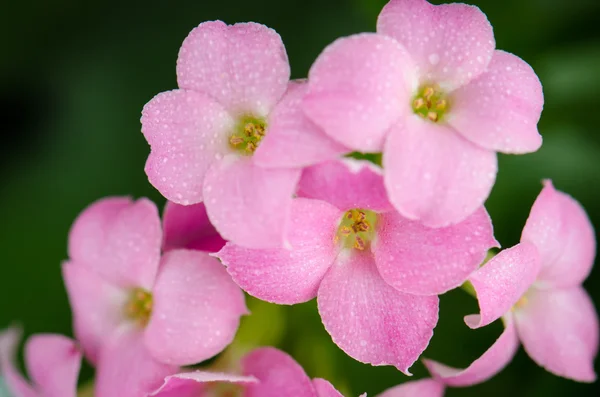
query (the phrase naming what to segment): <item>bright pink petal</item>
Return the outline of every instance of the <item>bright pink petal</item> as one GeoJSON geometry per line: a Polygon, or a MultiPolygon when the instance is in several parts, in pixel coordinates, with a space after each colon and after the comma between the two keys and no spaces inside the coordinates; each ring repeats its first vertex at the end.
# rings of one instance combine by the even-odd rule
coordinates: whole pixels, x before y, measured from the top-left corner
{"type": "Polygon", "coordinates": [[[199,397],[204,396],[203,392],[208,384],[218,382],[239,384],[244,385],[257,382],[257,379],[251,376],[244,376],[202,371],[194,371],[192,372],[184,372],[166,377],[163,384],[160,388],[149,395],[149,397],[199,397]]]}
{"type": "Polygon", "coordinates": [[[377,32],[393,37],[406,48],[418,66],[422,76],[420,81],[425,82],[432,81],[448,89],[456,88],[467,83],[483,73],[490,61],[495,47],[495,43],[492,26],[479,8],[463,4],[451,4],[435,6],[424,0],[390,0],[380,13],[377,24],[377,32]]]}
{"type": "Polygon", "coordinates": [[[217,254],[237,284],[248,293],[260,299],[281,304],[294,304],[311,300],[316,296],[319,285],[325,274],[333,262],[336,254],[334,239],[337,224],[342,215],[338,209],[322,201],[298,198],[293,200],[290,221],[289,247],[276,249],[259,250],[247,249],[229,243],[217,254]]]}
{"type": "Polygon", "coordinates": [[[456,369],[431,360],[423,360],[429,371],[435,378],[449,386],[461,387],[475,385],[490,379],[508,365],[516,353],[519,345],[519,341],[517,335],[514,325],[508,320],[507,326],[501,335],[487,351],[482,356],[477,359],[466,369],[456,369]]]}
{"type": "Polygon", "coordinates": [[[88,267],[68,262],[63,264],[63,277],[73,314],[74,332],[88,360],[94,364],[97,360],[99,351],[118,327],[126,321],[124,314],[124,308],[128,298],[128,292],[115,286],[108,282],[88,267]]]}
{"type": "Polygon", "coordinates": [[[409,112],[413,85],[416,80],[414,67],[408,54],[396,41],[377,34],[361,34],[339,39],[324,50],[314,63],[309,73],[309,91],[302,104],[304,112],[330,136],[346,146],[362,152],[380,152],[383,146],[385,135],[390,126],[401,116],[409,112]]]}
{"type": "Polygon", "coordinates": [[[18,397],[42,397],[22,376],[15,365],[15,359],[22,331],[15,327],[0,331],[0,376],[5,382],[8,389],[18,397]]]}
{"type": "Polygon", "coordinates": [[[257,349],[243,358],[242,365],[244,374],[254,376],[260,382],[253,384],[248,384],[243,397],[280,397],[284,396],[305,397],[317,397],[316,392],[312,383],[300,365],[291,357],[285,353],[274,348],[267,347],[257,349]]]}
{"type": "Polygon", "coordinates": [[[303,81],[294,81],[289,84],[288,91],[269,116],[268,128],[264,137],[254,155],[254,160],[258,166],[271,168],[288,167],[303,167],[318,163],[338,157],[352,151],[328,136],[304,114],[299,106],[307,90],[307,84],[303,81]]]}
{"type": "Polygon", "coordinates": [[[91,205],[80,214],[72,226],[69,237],[69,254],[71,262],[79,266],[88,266],[107,280],[122,287],[139,287],[150,289],[154,282],[160,258],[160,249],[162,234],[159,216],[156,206],[146,198],[133,201],[127,198],[106,198],[98,201],[91,205]]]}
{"type": "Polygon", "coordinates": [[[81,362],[82,355],[75,341],[61,335],[47,334],[39,334],[31,337],[28,341],[25,347],[25,361],[30,376],[44,397],[76,397],[77,383],[81,362]]]}
{"type": "Polygon", "coordinates": [[[527,301],[515,311],[515,319],[518,333],[525,349],[531,358],[539,365],[556,375],[583,382],[592,382],[596,380],[596,375],[594,371],[594,360],[598,351],[598,318],[593,303],[588,295],[582,287],[574,287],[569,289],[559,290],[539,290],[534,288],[527,293],[526,297],[527,301]]]}
{"type": "Polygon", "coordinates": [[[326,201],[345,211],[350,209],[359,208],[377,211],[387,211],[392,209],[384,186],[381,168],[367,161],[346,158],[338,160],[331,161],[313,166],[305,169],[298,185],[298,196],[326,201]]]}
{"type": "Polygon", "coordinates": [[[132,329],[122,329],[102,350],[96,371],[94,397],[121,397],[144,396],[160,387],[165,377],[178,372],[178,367],[161,364],[152,358],[144,345],[143,338],[139,331],[132,329]]]}
{"type": "Polygon", "coordinates": [[[385,391],[376,397],[443,397],[445,388],[443,384],[433,379],[423,379],[416,381],[410,381],[394,387],[385,391]]]}
{"type": "Polygon", "coordinates": [[[358,361],[375,365],[394,365],[402,372],[409,374],[408,369],[426,348],[433,334],[433,329],[438,321],[438,296],[419,296],[402,293],[385,283],[379,274],[371,255],[367,253],[347,252],[340,255],[323,280],[318,293],[318,307],[324,325],[335,343],[349,355],[358,361]]]}
{"type": "Polygon", "coordinates": [[[583,207],[572,197],[555,189],[548,179],[544,184],[544,188],[534,203],[520,240],[534,243],[541,255],[542,269],[537,281],[556,287],[569,287],[579,285],[586,279],[591,270],[596,253],[596,241],[593,227],[583,207]]]}
{"type": "Polygon", "coordinates": [[[232,341],[239,325],[240,316],[247,313],[243,293],[235,284],[223,266],[219,261],[205,253],[187,250],[174,250],[164,254],[160,270],[153,293],[153,304],[152,315],[145,331],[144,338],[149,352],[159,361],[170,364],[189,365],[203,361],[219,353],[232,341]]]}
{"type": "Polygon", "coordinates": [[[485,73],[475,80],[452,93],[448,123],[473,143],[490,150],[519,154],[537,151],[543,142],[537,128],[544,102],[541,83],[532,68],[517,56],[501,51],[495,51],[493,58],[485,73]]]}
{"type": "Polygon", "coordinates": [[[166,251],[179,248],[184,248],[208,252],[217,252],[224,246],[225,241],[218,233],[214,227],[210,222],[207,215],[204,203],[195,204],[195,205],[184,206],[168,201],[165,207],[163,215],[163,228],[164,232],[163,247],[163,251],[166,251]]]}
{"type": "Polygon", "coordinates": [[[508,312],[518,302],[535,280],[540,270],[540,259],[538,251],[533,244],[525,242],[502,251],[471,276],[469,280],[475,289],[480,309],[480,315],[469,315],[465,317],[466,324],[473,329],[488,325],[508,312]]]}
{"type": "Polygon", "coordinates": [[[142,110],[142,131],[151,148],[151,152],[146,163],[145,170],[152,185],[169,200],[186,205],[197,203],[202,200],[202,188],[205,175],[212,163],[231,151],[229,144],[229,133],[234,129],[234,121],[222,106],[207,96],[193,91],[176,90],[157,94],[142,110]]]}
{"type": "Polygon", "coordinates": [[[491,220],[485,209],[482,207],[462,222],[455,225],[435,229],[424,226],[419,222],[407,220],[395,211],[379,215],[377,229],[378,238],[373,245],[375,261],[382,277],[388,284],[403,292],[420,295],[438,295],[455,288],[464,283],[471,273],[475,271],[485,258],[489,249],[499,245],[494,238],[491,220]]]}
{"type": "Polygon", "coordinates": [[[313,385],[317,391],[316,397],[344,397],[340,392],[336,390],[334,386],[331,383],[324,379],[317,378],[313,380],[313,385]]]}
{"type": "Polygon", "coordinates": [[[271,248],[283,246],[285,237],[292,199],[300,174],[300,169],[266,169],[256,166],[250,158],[237,158],[227,157],[210,169],[206,177],[204,188],[205,203],[209,217],[212,223],[225,239],[238,245],[253,248],[271,248]]]}
{"type": "Polygon", "coordinates": [[[385,171],[384,179],[390,200],[401,214],[410,219],[419,220],[430,227],[442,227],[462,221],[482,206],[490,192],[495,180],[497,169],[496,153],[479,148],[462,137],[450,128],[432,123],[414,116],[408,119],[404,127],[396,126],[386,141],[383,158],[383,164],[385,171]]]}
{"type": "Polygon", "coordinates": [[[285,92],[290,74],[290,69],[284,45],[279,35],[272,29],[258,23],[240,23],[233,25],[227,25],[220,21],[203,22],[189,34],[182,44],[177,62],[177,74],[179,87],[205,93],[216,99],[234,114],[252,113],[256,116],[266,116],[271,109],[285,92]]]}

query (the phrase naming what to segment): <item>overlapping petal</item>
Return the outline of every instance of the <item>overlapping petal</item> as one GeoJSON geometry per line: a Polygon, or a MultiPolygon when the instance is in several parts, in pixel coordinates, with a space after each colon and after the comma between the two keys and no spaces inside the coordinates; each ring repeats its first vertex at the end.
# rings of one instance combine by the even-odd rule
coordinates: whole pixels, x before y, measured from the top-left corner
{"type": "Polygon", "coordinates": [[[0,332],[0,374],[4,379],[9,390],[20,397],[41,397],[32,385],[31,386],[19,372],[15,364],[15,360],[19,342],[21,338],[22,331],[18,328],[12,327],[0,332]]]}
{"type": "Polygon", "coordinates": [[[240,23],[233,25],[227,25],[220,21],[203,22],[189,34],[182,44],[177,61],[177,79],[180,88],[193,90],[210,95],[235,115],[250,113],[256,116],[265,117],[285,92],[290,74],[290,69],[286,52],[280,36],[272,29],[257,23],[240,23]]]}
{"type": "Polygon", "coordinates": [[[336,390],[334,386],[328,381],[320,378],[315,378],[317,379],[313,379],[313,385],[316,390],[316,397],[344,397],[340,392],[336,390]]]}
{"type": "Polygon", "coordinates": [[[377,32],[392,37],[406,48],[420,70],[422,82],[435,81],[448,90],[464,85],[484,72],[490,61],[495,47],[495,43],[492,26],[479,8],[463,4],[447,4],[436,6],[424,0],[390,0],[380,13],[377,24],[377,32]]]}
{"type": "Polygon", "coordinates": [[[240,316],[247,313],[243,293],[235,284],[225,269],[217,260],[202,252],[186,250],[173,250],[164,254],[160,270],[153,293],[153,304],[152,315],[144,333],[146,346],[155,359],[165,363],[179,365],[189,365],[203,361],[222,351],[233,339],[239,325],[240,316]]]}
{"type": "Polygon", "coordinates": [[[373,245],[373,251],[376,263],[382,278],[393,287],[402,292],[421,295],[437,295],[459,286],[474,272],[483,261],[489,249],[499,245],[494,238],[491,220],[486,210],[482,207],[459,224],[436,229],[427,227],[418,222],[408,220],[395,211],[378,215],[377,232],[378,238],[373,245]]]}
{"type": "Polygon", "coordinates": [[[257,379],[251,376],[244,376],[221,373],[202,371],[189,371],[180,373],[166,377],[161,387],[147,396],[149,397],[200,397],[208,384],[219,382],[238,384],[243,385],[251,383],[256,383],[257,379]]]}
{"type": "Polygon", "coordinates": [[[438,319],[438,296],[419,296],[402,293],[385,283],[379,274],[371,255],[367,253],[353,253],[347,256],[342,253],[326,275],[318,291],[318,307],[324,325],[335,343],[349,355],[359,361],[376,365],[393,365],[406,374],[409,368],[418,358],[428,344],[438,319]]]}
{"type": "Polygon", "coordinates": [[[336,254],[334,240],[335,228],[342,214],[338,209],[323,201],[299,198],[292,201],[289,240],[290,247],[276,249],[260,250],[247,249],[228,243],[217,255],[227,267],[235,282],[250,294],[264,300],[281,304],[294,304],[307,301],[315,297],[322,279],[334,260],[336,254]]]}
{"type": "Polygon", "coordinates": [[[443,384],[433,379],[423,379],[416,381],[410,381],[394,387],[385,391],[376,397],[443,397],[445,388],[443,384]]]}

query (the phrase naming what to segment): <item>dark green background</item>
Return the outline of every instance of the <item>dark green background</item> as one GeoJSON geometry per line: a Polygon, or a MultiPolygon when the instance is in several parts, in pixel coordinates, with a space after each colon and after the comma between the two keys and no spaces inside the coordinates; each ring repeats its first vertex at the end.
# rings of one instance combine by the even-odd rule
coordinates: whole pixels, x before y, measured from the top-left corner
{"type": "MultiPolygon", "coordinates": [[[[138,124],[141,108],[156,93],[176,87],[175,62],[179,46],[189,31],[204,20],[221,19],[227,22],[258,21],[275,28],[284,38],[295,77],[305,77],[313,60],[326,45],[341,35],[374,30],[376,17],[386,0],[326,0],[118,1],[82,2],[73,0],[3,1],[0,6],[0,102],[2,141],[0,145],[0,328],[16,321],[24,325],[27,334],[38,332],[70,333],[70,313],[60,273],[60,262],[65,259],[68,228],[75,217],[90,202],[107,195],[149,196],[162,207],[164,200],[148,183],[142,168],[149,151],[138,124]]],[[[540,127],[545,143],[538,153],[522,156],[501,156],[499,177],[488,203],[498,238],[505,247],[516,243],[532,202],[539,191],[541,178],[552,178],[558,188],[575,196],[587,209],[594,224],[600,225],[600,134],[598,130],[600,75],[600,0],[473,0],[487,15],[493,25],[498,47],[521,56],[535,68],[544,86],[546,103],[540,127]]],[[[353,397],[366,390],[372,396],[388,387],[409,379],[391,367],[371,367],[352,360],[335,347],[322,327],[313,302],[295,307],[278,308],[251,303],[257,314],[244,339],[264,328],[263,342],[273,342],[293,354],[312,376],[327,377],[353,397]]],[[[476,302],[460,290],[442,296],[440,321],[426,356],[462,367],[480,355],[502,330],[499,324],[471,332],[462,322],[462,316],[476,311],[476,302]]],[[[553,376],[534,364],[521,349],[513,363],[493,380],[473,388],[448,390],[447,396],[532,396],[595,395],[595,386],[579,384],[553,376]]],[[[600,270],[595,269],[585,284],[598,307],[600,300],[600,270]]],[[[414,366],[415,379],[426,375],[421,363],[414,366]]]]}

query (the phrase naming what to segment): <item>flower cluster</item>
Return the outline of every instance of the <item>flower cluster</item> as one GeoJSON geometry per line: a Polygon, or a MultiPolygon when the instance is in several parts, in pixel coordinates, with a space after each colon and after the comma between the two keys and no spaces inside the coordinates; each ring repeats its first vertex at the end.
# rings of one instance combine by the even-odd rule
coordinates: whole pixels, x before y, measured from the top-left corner
{"type": "Polygon", "coordinates": [[[142,110],[142,132],[152,148],[145,167],[150,183],[169,200],[161,220],[156,206],[146,199],[104,198],[85,209],[72,225],[63,275],[72,309],[76,341],[57,335],[35,335],[26,343],[25,358],[31,381],[25,381],[12,364],[20,333],[14,327],[0,334],[0,370],[15,397],[74,397],[82,356],[97,368],[93,388],[95,397],[201,397],[217,396],[276,397],[340,397],[340,393],[325,379],[310,379],[290,355],[268,346],[244,353],[228,366],[195,366],[221,353],[234,339],[242,316],[249,315],[242,291],[267,302],[290,305],[317,299],[319,315],[334,343],[355,360],[373,365],[391,365],[406,374],[428,346],[438,319],[438,296],[461,286],[477,298],[481,313],[464,317],[469,328],[483,327],[501,318],[506,328],[494,344],[466,369],[455,369],[431,360],[423,360],[432,377],[391,388],[379,397],[441,396],[446,387],[470,386],[489,379],[510,363],[521,341],[530,358],[554,374],[586,383],[596,380],[593,365],[598,346],[598,317],[591,301],[581,285],[593,266],[596,244],[592,225],[579,203],[547,182],[532,208],[519,244],[493,255],[499,247],[484,203],[494,183],[497,170],[496,152],[522,154],[536,151],[543,143],[537,127],[543,105],[542,87],[532,68],[517,56],[496,49],[492,27],[480,9],[463,4],[433,5],[424,0],[390,0],[377,19],[377,33],[364,33],[338,39],[321,53],[305,80],[290,81],[290,65],[279,34],[256,22],[227,25],[219,21],[202,23],[184,40],[177,62],[178,89],[156,95],[142,110]]]}

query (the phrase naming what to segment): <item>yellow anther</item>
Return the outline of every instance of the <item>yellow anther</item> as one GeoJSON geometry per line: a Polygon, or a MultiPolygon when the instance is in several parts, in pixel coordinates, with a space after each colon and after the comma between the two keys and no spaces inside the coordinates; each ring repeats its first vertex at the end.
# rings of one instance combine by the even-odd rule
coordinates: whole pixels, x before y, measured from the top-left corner
{"type": "Polygon", "coordinates": [[[447,101],[444,99],[440,99],[442,100],[438,100],[436,104],[436,109],[440,110],[444,110],[445,109],[447,105],[447,101]]]}
{"type": "Polygon", "coordinates": [[[240,137],[234,135],[232,136],[231,136],[229,141],[231,145],[236,146],[237,146],[245,141],[240,137]]]}
{"type": "Polygon", "coordinates": [[[423,98],[418,98],[414,100],[413,104],[413,108],[416,110],[422,108],[425,104],[425,102],[423,98]]]}
{"type": "Polygon", "coordinates": [[[355,240],[354,247],[355,248],[362,251],[364,250],[366,246],[365,242],[360,236],[356,236],[355,240]]]}
{"type": "Polygon", "coordinates": [[[427,113],[427,118],[432,121],[435,122],[438,120],[438,113],[431,111],[427,113]]]}
{"type": "Polygon", "coordinates": [[[425,99],[429,99],[434,95],[435,91],[433,87],[426,87],[423,92],[423,96],[425,99]]]}

